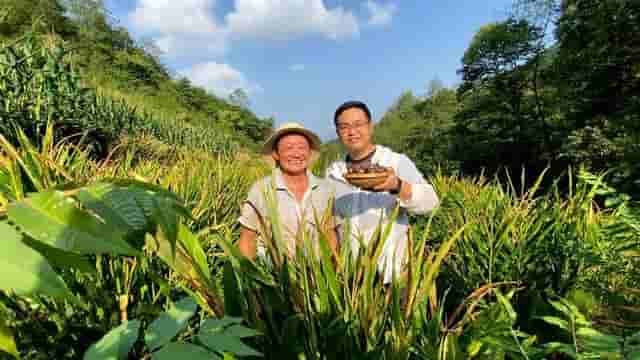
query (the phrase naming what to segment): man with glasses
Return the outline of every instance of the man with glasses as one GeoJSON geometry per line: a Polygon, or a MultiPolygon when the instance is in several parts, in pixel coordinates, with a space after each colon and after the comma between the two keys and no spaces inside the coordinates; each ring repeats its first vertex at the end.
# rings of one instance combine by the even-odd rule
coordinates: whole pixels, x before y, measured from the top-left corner
{"type": "Polygon", "coordinates": [[[412,161],[406,156],[381,145],[375,145],[372,140],[374,127],[369,109],[364,103],[357,101],[349,101],[338,107],[334,115],[334,121],[339,139],[347,151],[346,157],[331,164],[327,171],[327,177],[335,183],[337,189],[335,204],[337,215],[351,226],[350,247],[355,254],[359,251],[361,238],[367,246],[381,220],[384,227],[390,220],[395,210],[399,204],[399,213],[391,227],[391,231],[385,242],[378,265],[378,271],[383,274],[383,283],[388,284],[401,273],[406,258],[409,223],[408,214],[426,214],[438,206],[439,200],[432,186],[428,183],[412,161]],[[367,169],[375,165],[387,168],[389,174],[384,182],[371,189],[365,190],[351,185],[345,180],[344,175],[348,169],[367,169]]]}

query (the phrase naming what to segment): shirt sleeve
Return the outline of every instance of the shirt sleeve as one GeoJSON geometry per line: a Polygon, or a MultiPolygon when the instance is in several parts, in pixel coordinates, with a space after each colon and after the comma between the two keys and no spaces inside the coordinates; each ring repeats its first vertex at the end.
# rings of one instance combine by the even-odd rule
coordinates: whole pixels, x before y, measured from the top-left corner
{"type": "Polygon", "coordinates": [[[397,174],[400,179],[409,183],[412,185],[412,191],[411,198],[407,201],[400,200],[400,206],[406,208],[411,214],[425,214],[433,210],[439,203],[439,199],[434,189],[424,178],[422,174],[411,160],[406,155],[401,155],[398,165],[397,174]]]}
{"type": "Polygon", "coordinates": [[[261,199],[262,197],[260,183],[259,181],[252,186],[246,199],[241,206],[241,214],[238,220],[240,224],[249,229],[257,232],[260,226],[260,216],[264,216],[264,212],[261,199]]]}

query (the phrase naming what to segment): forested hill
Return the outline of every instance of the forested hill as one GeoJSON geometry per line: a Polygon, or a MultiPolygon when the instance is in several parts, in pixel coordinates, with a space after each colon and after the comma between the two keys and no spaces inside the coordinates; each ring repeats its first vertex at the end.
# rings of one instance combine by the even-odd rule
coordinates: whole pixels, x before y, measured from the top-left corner
{"type": "Polygon", "coordinates": [[[227,99],[220,98],[193,84],[187,79],[173,76],[160,60],[161,54],[152,43],[133,39],[130,33],[112,19],[100,1],[92,0],[3,0],[0,9],[0,43],[2,48],[12,45],[20,50],[27,41],[30,47],[61,48],[64,52],[64,61],[74,73],[80,74],[79,81],[82,86],[93,90],[98,96],[122,103],[127,108],[124,112],[134,112],[143,119],[163,123],[163,130],[154,130],[163,133],[166,139],[190,137],[167,128],[186,128],[189,134],[212,134],[221,141],[247,147],[254,147],[272,127],[273,119],[260,119],[248,109],[248,98],[242,91],[235,92],[227,99]]]}
{"type": "Polygon", "coordinates": [[[478,30],[461,59],[459,70],[462,82],[454,89],[445,88],[439,81],[431,81],[425,94],[415,95],[409,92],[402,95],[383,117],[376,129],[377,140],[411,156],[427,174],[439,167],[448,173],[477,174],[492,174],[507,169],[518,180],[524,167],[530,179],[535,179],[540,172],[547,168],[547,178],[552,180],[569,168],[584,166],[595,172],[607,171],[609,180],[622,190],[640,199],[640,35],[640,1],[567,0],[561,3],[552,1],[517,1],[512,15],[507,20],[486,25],[478,30]]]}

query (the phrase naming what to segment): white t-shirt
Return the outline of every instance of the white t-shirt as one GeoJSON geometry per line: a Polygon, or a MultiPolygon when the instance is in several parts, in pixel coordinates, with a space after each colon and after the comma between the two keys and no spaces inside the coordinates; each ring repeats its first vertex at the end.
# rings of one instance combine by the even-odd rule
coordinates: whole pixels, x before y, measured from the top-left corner
{"type": "Polygon", "coordinates": [[[400,207],[398,216],[392,225],[390,234],[383,246],[383,251],[378,264],[378,270],[384,273],[384,283],[390,283],[394,277],[399,275],[406,259],[409,224],[408,214],[426,214],[438,205],[439,200],[432,186],[427,182],[411,160],[406,155],[394,152],[390,149],[380,145],[376,145],[376,150],[370,162],[386,167],[392,167],[399,178],[403,181],[412,184],[412,197],[407,201],[401,201],[397,195],[392,195],[386,192],[373,192],[357,188],[347,183],[343,176],[347,171],[347,165],[344,159],[331,164],[327,171],[327,178],[334,184],[336,193],[335,206],[336,216],[342,218],[340,222],[349,222],[352,230],[350,242],[352,252],[357,255],[360,245],[358,238],[362,236],[365,246],[371,238],[381,220],[385,226],[399,203],[400,207]]]}

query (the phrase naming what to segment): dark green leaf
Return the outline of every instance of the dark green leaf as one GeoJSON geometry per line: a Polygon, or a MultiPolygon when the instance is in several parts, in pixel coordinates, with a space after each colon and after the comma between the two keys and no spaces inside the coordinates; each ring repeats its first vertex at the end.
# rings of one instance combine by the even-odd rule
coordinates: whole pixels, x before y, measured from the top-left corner
{"type": "Polygon", "coordinates": [[[128,255],[138,255],[137,251],[132,248],[124,239],[121,231],[78,207],[76,202],[59,191],[46,191],[34,195],[22,201],[12,204],[8,208],[9,218],[22,228],[21,229],[35,239],[57,248],[67,251],[73,251],[85,254],[91,254],[106,253],[128,255]]]}
{"type": "Polygon", "coordinates": [[[77,254],[61,250],[47,245],[39,241],[34,240],[27,236],[23,238],[24,243],[36,250],[46,258],[51,265],[63,269],[73,268],[86,273],[95,273],[96,271],[95,267],[89,260],[87,256],[77,254]]]}
{"type": "Polygon", "coordinates": [[[223,286],[224,293],[224,297],[225,313],[232,316],[240,316],[242,313],[242,309],[241,300],[242,298],[233,267],[231,262],[226,262],[224,266],[223,274],[224,288],[223,286]]]}
{"type": "Polygon", "coordinates": [[[166,344],[182,330],[187,325],[187,321],[193,316],[197,308],[197,304],[192,297],[186,297],[173,305],[168,311],[163,313],[149,325],[145,335],[145,341],[150,350],[154,350],[166,344]]]}
{"type": "Polygon", "coordinates": [[[126,359],[131,348],[137,340],[141,322],[139,320],[125,322],[121,325],[113,329],[100,340],[92,345],[84,355],[83,360],[121,360],[126,359]]]}
{"type": "Polygon", "coordinates": [[[239,338],[237,337],[224,334],[208,333],[204,333],[201,331],[198,335],[198,339],[208,348],[213,351],[220,352],[227,352],[239,356],[260,356],[263,355],[241,342],[239,338]]]}
{"type": "Polygon", "coordinates": [[[220,357],[204,348],[196,345],[185,343],[170,343],[158,351],[152,354],[152,358],[155,360],[174,360],[178,359],[183,360],[213,360],[220,359],[220,357]]]}

